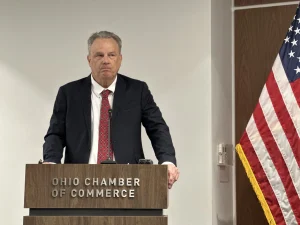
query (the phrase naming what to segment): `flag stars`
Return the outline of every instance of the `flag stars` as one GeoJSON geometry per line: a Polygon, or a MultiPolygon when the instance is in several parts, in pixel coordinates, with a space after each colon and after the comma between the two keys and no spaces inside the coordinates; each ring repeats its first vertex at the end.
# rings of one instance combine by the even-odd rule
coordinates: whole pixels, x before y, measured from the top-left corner
{"type": "Polygon", "coordinates": [[[296,19],[298,20],[298,23],[300,23],[300,18],[296,19]]]}
{"type": "Polygon", "coordinates": [[[299,61],[300,63],[300,57],[297,57],[299,61]]]}
{"type": "Polygon", "coordinates": [[[300,34],[300,30],[297,26],[297,29],[294,30],[295,34],[295,35],[300,34]]]}
{"type": "Polygon", "coordinates": [[[293,26],[290,26],[289,31],[293,31],[293,26]]]}
{"type": "Polygon", "coordinates": [[[291,42],[293,46],[297,46],[297,44],[298,40],[295,40],[295,39],[291,42]]]}
{"type": "Polygon", "coordinates": [[[296,74],[300,73],[300,69],[297,65],[297,68],[293,70],[297,71],[296,72],[296,74]]]}
{"type": "Polygon", "coordinates": [[[287,36],[284,40],[286,44],[287,42],[288,44],[290,37],[287,36]]]}
{"type": "Polygon", "coordinates": [[[290,58],[293,57],[294,57],[295,52],[292,52],[292,49],[291,52],[289,54],[290,58]]]}

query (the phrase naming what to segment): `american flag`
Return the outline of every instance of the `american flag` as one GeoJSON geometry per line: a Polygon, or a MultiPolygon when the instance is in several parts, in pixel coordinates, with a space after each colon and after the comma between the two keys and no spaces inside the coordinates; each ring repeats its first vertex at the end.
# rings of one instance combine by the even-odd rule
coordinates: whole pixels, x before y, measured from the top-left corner
{"type": "Polygon", "coordinates": [[[238,154],[265,213],[269,223],[273,225],[300,225],[300,136],[300,49],[300,14],[298,5],[296,13],[278,54],[276,58],[268,78],[260,96],[259,101],[236,148],[238,154]]]}

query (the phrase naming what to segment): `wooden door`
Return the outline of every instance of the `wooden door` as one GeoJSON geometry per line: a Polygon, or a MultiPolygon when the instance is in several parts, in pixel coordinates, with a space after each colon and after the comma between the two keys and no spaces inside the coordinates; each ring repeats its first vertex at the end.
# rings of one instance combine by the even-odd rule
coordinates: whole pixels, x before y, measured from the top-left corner
{"type": "MultiPolygon", "coordinates": [[[[238,142],[258,101],[259,96],[271,69],[277,54],[282,44],[291,22],[296,11],[297,5],[291,5],[287,6],[283,6],[260,8],[251,9],[235,10],[234,14],[235,20],[234,28],[235,32],[234,38],[235,56],[235,118],[236,142],[238,142]]],[[[237,155],[236,172],[236,193],[237,225],[266,225],[268,224],[258,200],[247,177],[244,169],[237,155]]],[[[242,0],[238,2],[246,2],[242,0]]],[[[254,0],[249,2],[255,2],[254,0]]]]}

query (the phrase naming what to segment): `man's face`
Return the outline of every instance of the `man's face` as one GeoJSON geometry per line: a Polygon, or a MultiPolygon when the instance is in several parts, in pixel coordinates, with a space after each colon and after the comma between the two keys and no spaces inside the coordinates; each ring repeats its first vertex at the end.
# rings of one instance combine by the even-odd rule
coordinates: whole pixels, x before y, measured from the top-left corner
{"type": "Polygon", "coordinates": [[[90,48],[90,52],[87,58],[93,75],[94,77],[97,81],[101,80],[103,81],[108,80],[112,80],[115,78],[120,67],[121,66],[122,56],[120,52],[119,47],[117,43],[114,39],[110,38],[97,38],[93,43],[90,48]]]}

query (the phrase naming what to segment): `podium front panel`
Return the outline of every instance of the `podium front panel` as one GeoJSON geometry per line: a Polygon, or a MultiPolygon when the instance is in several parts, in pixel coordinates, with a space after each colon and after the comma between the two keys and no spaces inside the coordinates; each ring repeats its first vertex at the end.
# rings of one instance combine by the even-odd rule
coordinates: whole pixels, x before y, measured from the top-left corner
{"type": "Polygon", "coordinates": [[[25,193],[24,204],[25,208],[39,209],[54,208],[60,209],[67,208],[101,208],[114,209],[118,208],[131,209],[166,209],[168,206],[168,177],[166,165],[139,165],[107,164],[94,165],[86,164],[45,164],[43,165],[26,165],[25,193]]]}

